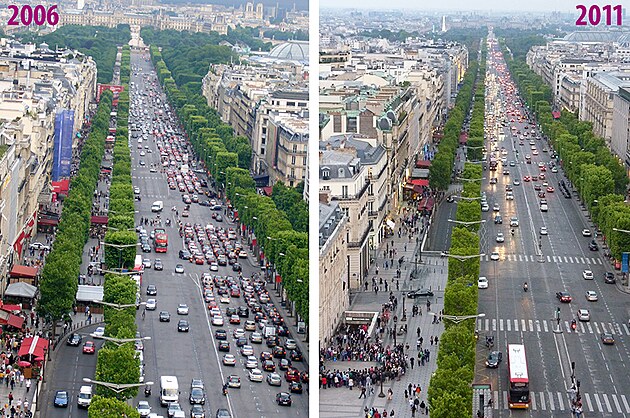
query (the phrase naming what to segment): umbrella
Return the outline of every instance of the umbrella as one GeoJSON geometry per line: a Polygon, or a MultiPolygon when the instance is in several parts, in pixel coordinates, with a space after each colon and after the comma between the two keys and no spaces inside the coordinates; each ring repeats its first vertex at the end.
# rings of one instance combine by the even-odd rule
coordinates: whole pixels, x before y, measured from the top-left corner
{"type": "Polygon", "coordinates": [[[44,357],[40,356],[38,358],[37,356],[34,360],[39,362],[44,361],[44,357]]]}
{"type": "Polygon", "coordinates": [[[30,367],[31,365],[31,363],[27,361],[21,360],[23,361],[20,361],[16,364],[20,367],[30,367]]]}

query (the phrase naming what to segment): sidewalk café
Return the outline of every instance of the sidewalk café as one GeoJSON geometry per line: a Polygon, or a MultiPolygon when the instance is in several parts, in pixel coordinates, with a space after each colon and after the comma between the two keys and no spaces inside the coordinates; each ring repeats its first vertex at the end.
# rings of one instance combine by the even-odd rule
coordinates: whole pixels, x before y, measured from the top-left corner
{"type": "MultiPolygon", "coordinates": [[[[27,283],[21,282],[17,282],[15,283],[11,283],[7,288],[5,292],[5,297],[9,300],[21,303],[24,309],[30,309],[38,289],[34,286],[27,283]]],[[[0,309],[6,309],[0,305],[0,309]]]]}
{"type": "Polygon", "coordinates": [[[46,353],[49,347],[49,340],[37,336],[26,338],[23,340],[18,351],[18,356],[21,361],[17,363],[23,367],[24,378],[28,378],[38,377],[45,358],[46,353]]]}
{"type": "Polygon", "coordinates": [[[23,265],[14,265],[9,274],[9,283],[24,282],[37,287],[37,279],[39,271],[39,267],[31,267],[23,265]]]}

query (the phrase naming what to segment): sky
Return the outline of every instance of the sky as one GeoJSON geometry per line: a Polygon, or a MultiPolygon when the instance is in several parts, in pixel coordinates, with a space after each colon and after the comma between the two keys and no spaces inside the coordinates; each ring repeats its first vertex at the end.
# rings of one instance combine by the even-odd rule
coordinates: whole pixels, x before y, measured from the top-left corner
{"type": "Polygon", "coordinates": [[[586,1],[570,0],[476,0],[389,0],[385,2],[381,0],[319,0],[320,8],[347,8],[389,10],[401,9],[434,11],[435,10],[454,11],[458,10],[465,11],[550,11],[573,12],[578,13],[575,7],[578,4],[597,4],[601,5],[610,4],[623,4],[630,9],[630,0],[622,0],[613,2],[597,0],[586,1]]]}

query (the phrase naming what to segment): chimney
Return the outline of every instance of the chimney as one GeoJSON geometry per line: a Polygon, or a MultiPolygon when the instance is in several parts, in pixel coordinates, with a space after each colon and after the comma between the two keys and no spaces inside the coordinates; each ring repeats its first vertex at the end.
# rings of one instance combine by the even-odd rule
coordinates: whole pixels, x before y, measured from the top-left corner
{"type": "Polygon", "coordinates": [[[329,191],[321,190],[319,192],[319,202],[325,204],[330,204],[331,199],[330,197],[330,193],[329,191]]]}

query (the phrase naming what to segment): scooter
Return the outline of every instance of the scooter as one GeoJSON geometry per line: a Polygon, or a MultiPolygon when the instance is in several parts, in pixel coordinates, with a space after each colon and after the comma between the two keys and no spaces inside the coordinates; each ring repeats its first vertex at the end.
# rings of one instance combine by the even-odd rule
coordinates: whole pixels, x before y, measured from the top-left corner
{"type": "Polygon", "coordinates": [[[145,397],[149,397],[151,394],[151,390],[150,386],[145,386],[144,392],[145,396],[145,397]]]}
{"type": "Polygon", "coordinates": [[[571,323],[571,328],[574,332],[577,328],[577,323],[575,319],[573,319],[571,323]]]}

